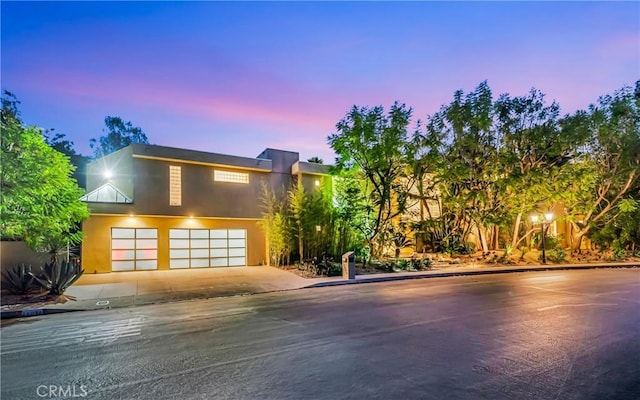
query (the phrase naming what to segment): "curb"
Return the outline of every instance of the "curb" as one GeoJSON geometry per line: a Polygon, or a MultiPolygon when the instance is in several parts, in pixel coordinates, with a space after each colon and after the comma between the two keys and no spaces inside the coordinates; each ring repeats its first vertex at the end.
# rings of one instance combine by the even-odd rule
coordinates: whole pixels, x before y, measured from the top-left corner
{"type": "MultiPolygon", "coordinates": [[[[606,263],[602,264],[561,265],[526,267],[504,269],[498,270],[489,270],[485,269],[477,271],[456,271],[436,273],[417,273],[414,275],[407,275],[376,277],[367,278],[366,275],[359,275],[363,278],[352,280],[340,280],[329,282],[322,282],[298,288],[239,294],[224,296],[218,296],[189,299],[183,299],[174,301],[149,303],[148,305],[154,304],[173,303],[183,301],[203,300],[215,298],[241,296],[306,289],[348,285],[419,279],[482,275],[514,273],[542,271],[567,270],[605,269],[624,268],[640,268],[640,263],[627,263],[609,264],[606,263]]],[[[86,308],[88,309],[76,308],[72,309],[50,308],[45,308],[27,309],[11,311],[2,311],[0,314],[0,320],[31,317],[64,313],[83,311],[92,311],[131,307],[136,307],[135,303],[127,306],[118,307],[86,308]]]]}
{"type": "Polygon", "coordinates": [[[406,280],[450,277],[461,276],[488,275],[495,274],[516,273],[542,271],[567,270],[607,269],[622,268],[640,268],[640,263],[631,263],[627,264],[605,264],[565,266],[559,265],[544,267],[530,267],[494,270],[466,271],[457,271],[437,273],[426,273],[410,275],[363,278],[352,280],[343,280],[328,282],[321,282],[304,287],[306,288],[313,288],[359,284],[384,282],[406,280]]]}
{"type": "Polygon", "coordinates": [[[77,311],[83,311],[85,310],[68,309],[70,310],[60,309],[47,309],[41,308],[39,309],[27,309],[11,311],[2,311],[0,314],[0,319],[4,320],[5,319],[19,318],[39,316],[46,315],[63,313],[77,311]]]}

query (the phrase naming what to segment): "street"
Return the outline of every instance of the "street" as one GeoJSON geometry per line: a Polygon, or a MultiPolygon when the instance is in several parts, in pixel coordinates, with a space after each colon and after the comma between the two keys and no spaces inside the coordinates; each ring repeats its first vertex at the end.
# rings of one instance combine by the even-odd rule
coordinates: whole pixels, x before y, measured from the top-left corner
{"type": "Polygon", "coordinates": [[[601,269],[597,270],[537,272],[414,280],[308,289],[91,312],[79,312],[1,321],[1,399],[77,398],[104,399],[539,399],[640,399],[640,269],[601,269]]]}

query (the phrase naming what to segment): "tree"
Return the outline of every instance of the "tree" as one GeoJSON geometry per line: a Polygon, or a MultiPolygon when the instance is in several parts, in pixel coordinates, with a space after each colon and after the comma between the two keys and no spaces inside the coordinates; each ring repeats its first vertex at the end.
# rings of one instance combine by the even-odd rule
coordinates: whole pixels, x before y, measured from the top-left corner
{"type": "Polygon", "coordinates": [[[105,118],[106,134],[97,139],[94,138],[90,139],[90,146],[94,151],[94,157],[98,158],[116,151],[133,143],[149,144],[147,137],[141,128],[133,126],[131,122],[125,122],[119,117],[114,117],[108,116],[105,118]]]}
{"type": "Polygon", "coordinates": [[[80,154],[75,151],[73,141],[67,140],[65,134],[59,133],[54,133],[55,129],[51,128],[43,131],[42,133],[46,143],[53,148],[68,157],[70,161],[75,168],[73,175],[73,177],[78,183],[79,187],[86,188],[86,167],[90,160],[90,157],[80,154]]]}
{"type": "Polygon", "coordinates": [[[573,178],[573,183],[566,192],[566,211],[568,215],[577,217],[571,220],[574,233],[573,248],[579,250],[581,239],[595,227],[603,227],[611,215],[616,212],[617,205],[627,197],[640,176],[640,81],[637,81],[635,90],[630,87],[624,87],[613,94],[600,97],[596,105],[591,105],[587,111],[579,111],[570,118],[573,129],[583,130],[588,139],[581,152],[567,170],[567,174],[573,178]]]}
{"type": "Polygon", "coordinates": [[[290,213],[292,221],[292,224],[295,228],[295,236],[298,242],[299,261],[302,263],[304,259],[304,249],[306,220],[308,219],[306,213],[308,200],[305,191],[304,186],[297,182],[294,187],[288,192],[290,213]]]}
{"type": "Polygon", "coordinates": [[[264,210],[261,220],[258,223],[264,232],[267,242],[269,257],[269,264],[273,266],[277,267],[286,262],[291,251],[292,238],[290,234],[290,217],[288,214],[288,206],[285,200],[280,200],[272,190],[271,191],[265,183],[262,188],[263,193],[262,198],[264,210]]]}
{"type": "Polygon", "coordinates": [[[494,115],[492,93],[486,82],[482,82],[474,91],[465,95],[461,90],[455,92],[453,101],[448,105],[442,107],[440,111],[429,118],[427,129],[430,134],[443,138],[444,145],[441,164],[437,175],[438,190],[443,206],[442,221],[463,229],[463,234],[457,236],[464,240],[473,228],[477,234],[484,253],[489,249],[489,229],[499,221],[501,214],[500,194],[501,190],[498,144],[494,123],[494,115]]]}
{"type": "Polygon", "coordinates": [[[80,236],[75,227],[89,215],[86,204],[78,199],[84,194],[70,174],[75,170],[65,155],[47,145],[40,130],[34,127],[24,127],[19,117],[16,98],[5,91],[1,120],[2,141],[1,145],[2,161],[0,168],[0,211],[2,218],[0,225],[0,235],[6,239],[23,239],[31,248],[38,249],[63,242],[69,243],[80,236]]]}
{"type": "Polygon", "coordinates": [[[407,130],[413,110],[402,104],[395,103],[386,115],[382,106],[371,108],[354,106],[351,110],[336,126],[338,132],[329,136],[327,140],[338,156],[336,167],[340,170],[351,169],[369,184],[368,193],[373,224],[367,238],[370,255],[378,255],[374,245],[376,237],[391,219],[399,215],[404,211],[408,190],[408,183],[404,174],[407,160],[407,130]]]}
{"type": "Polygon", "coordinates": [[[574,156],[584,138],[579,136],[579,132],[573,129],[568,129],[565,123],[559,119],[560,107],[556,102],[546,104],[544,93],[532,88],[526,96],[511,97],[507,94],[501,95],[495,104],[497,119],[497,131],[500,137],[500,162],[503,173],[504,189],[503,200],[509,223],[515,219],[511,226],[511,245],[514,249],[527,235],[522,233],[523,217],[534,211],[542,204],[550,205],[562,198],[562,191],[556,191],[554,186],[565,186],[568,181],[560,181],[564,175],[559,172],[574,156]],[[553,186],[548,182],[554,182],[553,186]]]}
{"type": "Polygon", "coordinates": [[[372,231],[371,209],[368,204],[364,189],[366,185],[363,181],[358,179],[352,171],[344,170],[334,175],[333,200],[333,207],[335,218],[334,226],[335,238],[333,254],[343,254],[349,250],[354,250],[359,257],[363,257],[363,250],[368,248],[368,246],[364,247],[362,245],[370,235],[372,231]]]}
{"type": "Polygon", "coordinates": [[[312,163],[323,164],[323,160],[320,158],[316,156],[314,156],[310,158],[306,161],[312,163]]]}

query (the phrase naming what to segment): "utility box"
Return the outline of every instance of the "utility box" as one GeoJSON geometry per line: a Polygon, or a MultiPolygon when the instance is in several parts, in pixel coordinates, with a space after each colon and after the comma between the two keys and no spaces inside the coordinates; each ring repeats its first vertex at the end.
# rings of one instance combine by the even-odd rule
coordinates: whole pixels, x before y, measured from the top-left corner
{"type": "Polygon", "coordinates": [[[343,279],[347,279],[351,280],[355,279],[355,253],[352,251],[342,254],[342,273],[343,279]]]}

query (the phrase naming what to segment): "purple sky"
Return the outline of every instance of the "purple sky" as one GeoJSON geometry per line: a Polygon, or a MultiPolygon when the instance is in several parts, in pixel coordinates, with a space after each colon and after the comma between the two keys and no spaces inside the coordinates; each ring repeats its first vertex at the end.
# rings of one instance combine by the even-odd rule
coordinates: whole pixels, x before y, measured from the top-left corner
{"type": "Polygon", "coordinates": [[[267,147],[298,151],[304,159],[317,155],[332,164],[334,155],[325,140],[352,105],[391,105],[395,99],[414,107],[414,119],[424,119],[450,100],[456,88],[469,91],[486,78],[495,96],[505,92],[521,96],[534,86],[559,102],[564,112],[572,112],[595,101],[598,97],[640,79],[640,2],[599,3],[511,2],[442,3],[432,2],[327,2],[323,3],[123,2],[24,3],[1,2],[2,87],[19,97],[24,122],[65,133],[79,152],[90,155],[89,138],[101,136],[105,115],[119,116],[144,130],[151,143],[213,152],[254,157],[267,147]]]}

